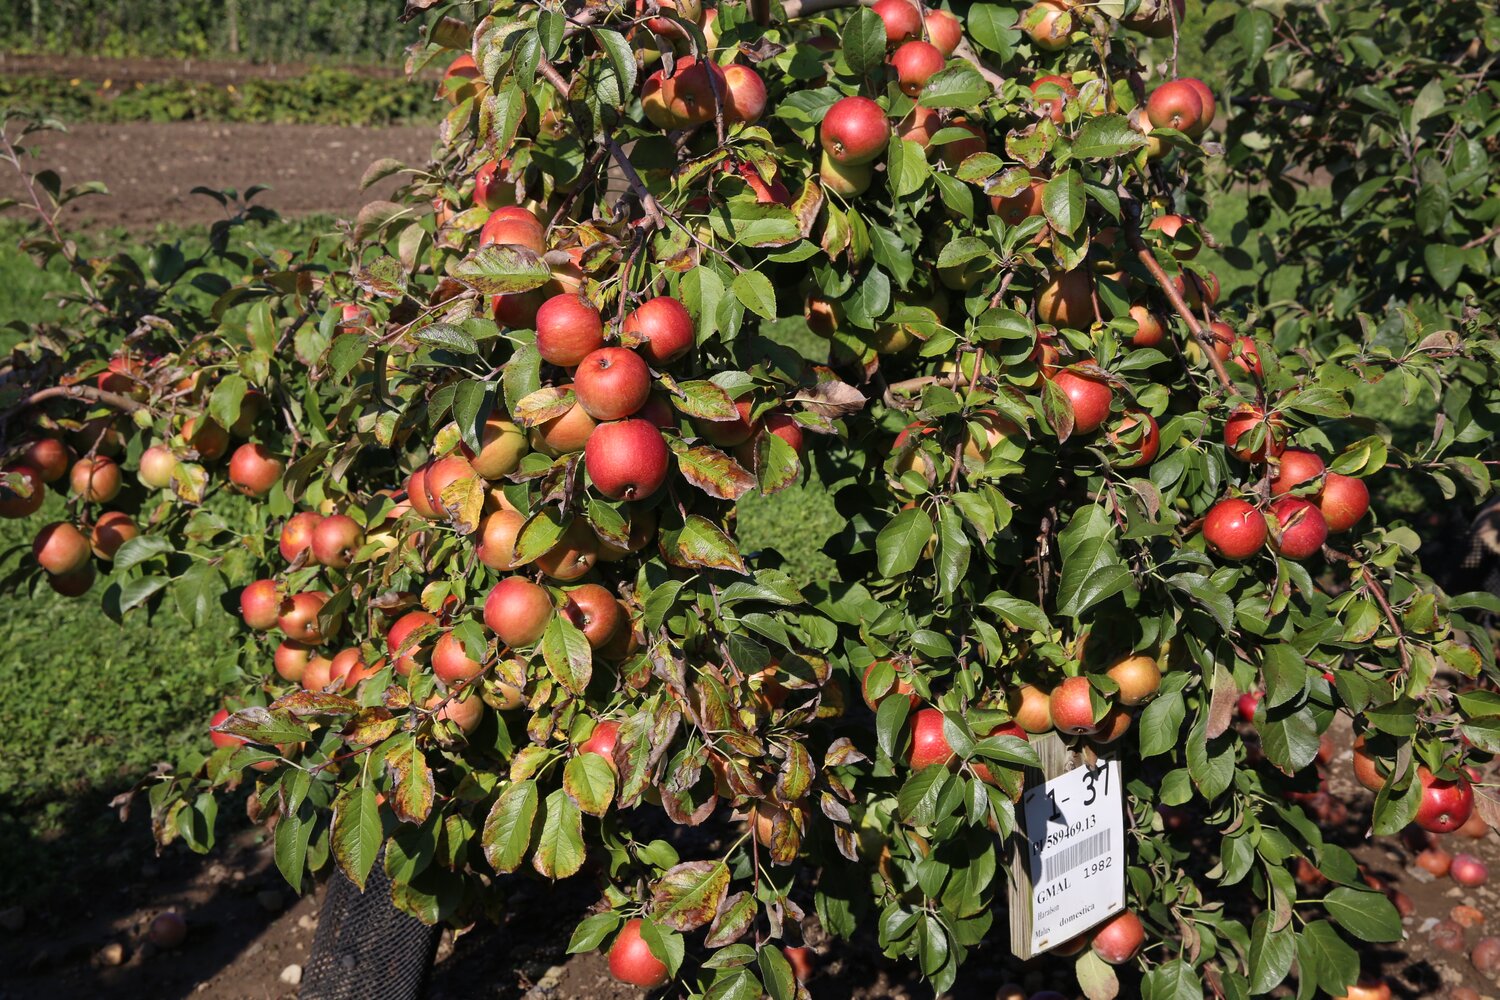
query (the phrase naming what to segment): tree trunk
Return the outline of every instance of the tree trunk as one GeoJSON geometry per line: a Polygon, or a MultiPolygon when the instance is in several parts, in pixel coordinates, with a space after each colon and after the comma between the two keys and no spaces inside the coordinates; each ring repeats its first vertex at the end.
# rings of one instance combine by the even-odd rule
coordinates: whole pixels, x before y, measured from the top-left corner
{"type": "Polygon", "coordinates": [[[228,40],[228,49],[231,54],[238,55],[240,50],[239,39],[238,0],[227,0],[228,40]]]}

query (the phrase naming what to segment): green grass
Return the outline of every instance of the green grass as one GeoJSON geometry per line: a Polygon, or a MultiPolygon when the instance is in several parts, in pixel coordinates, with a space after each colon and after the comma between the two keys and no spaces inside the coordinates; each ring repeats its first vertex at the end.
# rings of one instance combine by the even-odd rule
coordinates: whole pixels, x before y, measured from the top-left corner
{"type": "Polygon", "coordinates": [[[217,121],[344,125],[377,125],[415,121],[436,121],[439,113],[433,99],[435,86],[399,78],[374,77],[339,70],[315,70],[302,76],[272,79],[247,79],[233,85],[177,79],[117,85],[98,80],[69,80],[36,76],[0,77],[0,107],[10,107],[71,122],[132,122],[217,121]]]}

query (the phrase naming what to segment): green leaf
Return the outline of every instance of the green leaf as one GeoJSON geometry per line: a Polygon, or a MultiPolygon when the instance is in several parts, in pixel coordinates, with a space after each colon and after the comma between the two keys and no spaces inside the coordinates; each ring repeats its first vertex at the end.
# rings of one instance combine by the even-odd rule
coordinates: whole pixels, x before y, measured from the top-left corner
{"type": "Polygon", "coordinates": [[[346,877],[363,891],[366,879],[376,860],[383,840],[383,834],[375,792],[369,784],[362,784],[353,788],[347,788],[334,800],[331,839],[332,853],[337,864],[346,877]]]}
{"type": "Polygon", "coordinates": [[[898,513],[880,532],[876,541],[876,547],[879,573],[885,578],[894,578],[908,572],[916,566],[934,533],[933,523],[929,515],[918,506],[898,513]]]}
{"type": "Polygon", "coordinates": [[[746,270],[737,275],[731,284],[731,289],[736,297],[746,308],[767,320],[777,319],[774,289],[768,277],[758,271],[746,270]]]}
{"type": "Polygon", "coordinates": [[[567,947],[567,954],[577,954],[595,951],[623,922],[622,914],[611,910],[586,916],[576,927],[567,947]]]}
{"type": "Polygon", "coordinates": [[[127,541],[117,550],[113,564],[114,570],[118,573],[128,570],[156,556],[169,554],[175,551],[174,543],[166,535],[144,534],[127,541]]]}
{"type": "Polygon", "coordinates": [[[889,145],[887,164],[888,181],[893,195],[897,197],[909,197],[923,187],[932,171],[920,144],[893,135],[889,145]]]}
{"type": "Polygon", "coordinates": [[[507,874],[518,869],[531,845],[532,833],[539,802],[538,788],[535,781],[528,780],[512,784],[497,798],[486,819],[481,835],[481,845],[487,860],[498,873],[507,874]]]}
{"type": "Polygon", "coordinates": [[[564,768],[563,787],[582,812],[595,816],[603,816],[608,810],[613,800],[615,788],[615,772],[608,760],[596,753],[581,753],[569,760],[564,768]]]}
{"type": "Polygon", "coordinates": [[[1145,708],[1139,719],[1140,751],[1142,757],[1149,757],[1168,752],[1178,746],[1186,710],[1184,700],[1180,692],[1172,692],[1158,697],[1145,708]]]}
{"type": "Polygon", "coordinates": [[[283,813],[277,824],[274,835],[274,858],[278,869],[294,891],[300,893],[303,875],[306,871],[308,846],[317,824],[307,814],[310,810],[296,809],[283,813]]]}
{"type": "Polygon", "coordinates": [[[991,87],[975,68],[964,62],[947,67],[931,77],[923,87],[918,103],[926,108],[972,109],[977,107],[991,96],[993,92],[991,87]]]}
{"type": "Polygon", "coordinates": [[[883,20],[872,9],[860,7],[846,22],[841,38],[841,45],[846,62],[855,74],[863,76],[879,70],[884,63],[887,39],[883,20]]]}
{"type": "Polygon", "coordinates": [[[1436,243],[1423,246],[1423,259],[1427,269],[1433,280],[1445,291],[1449,290],[1457,280],[1468,260],[1468,252],[1461,247],[1436,243]]]}
{"type": "Polygon", "coordinates": [[[1072,617],[1077,617],[1096,604],[1133,586],[1133,578],[1122,561],[1116,546],[1114,523],[1102,507],[1092,505],[1079,509],[1058,538],[1063,562],[1062,578],[1057,595],[1057,612],[1072,617]]]}
{"type": "Polygon", "coordinates": [[[1190,965],[1180,960],[1172,960],[1152,968],[1142,979],[1142,995],[1145,1000],[1201,1000],[1205,996],[1201,982],[1190,965]]]}
{"type": "Polygon", "coordinates": [[[1383,893],[1341,886],[1328,893],[1322,901],[1325,909],[1343,928],[1364,941],[1375,942],[1392,942],[1401,940],[1403,932],[1400,914],[1392,903],[1383,893]]]}
{"type": "Polygon", "coordinates": [[[1245,53],[1244,66],[1255,67],[1260,63],[1272,40],[1274,29],[1274,21],[1270,12],[1264,8],[1247,6],[1241,9],[1235,18],[1234,33],[1245,53]]]}
{"type": "Polygon", "coordinates": [[[1076,158],[1088,160],[1111,159],[1140,148],[1147,144],[1148,138],[1133,127],[1125,116],[1116,114],[1107,114],[1087,119],[1081,128],[1072,146],[1072,153],[1076,158]]]}
{"type": "Polygon", "coordinates": [[[972,5],[967,13],[965,26],[969,34],[979,46],[1006,59],[1011,55],[1016,44],[1022,36],[1015,28],[1017,16],[1015,7],[984,3],[972,5]]]}
{"type": "Polygon", "coordinates": [[[557,788],[547,796],[542,827],[532,859],[533,867],[543,876],[554,879],[565,878],[577,873],[582,867],[586,854],[582,831],[582,814],[563,788],[557,788]]]}
{"type": "Polygon", "coordinates": [[[552,279],[551,268],[534,252],[528,248],[511,245],[492,244],[481,248],[469,257],[452,266],[451,273],[455,279],[484,295],[506,294],[527,291],[540,287],[552,279]]]}
{"type": "Polygon", "coordinates": [[[1289,926],[1273,930],[1271,915],[1263,912],[1256,917],[1253,927],[1249,957],[1249,968],[1251,980],[1251,992],[1257,995],[1269,992],[1284,981],[1289,973],[1296,953],[1297,936],[1294,930],[1289,926]]]}
{"type": "Polygon", "coordinates": [[[582,695],[592,676],[592,649],[585,634],[564,615],[555,613],[547,624],[541,642],[541,652],[550,672],[565,689],[576,695],[582,695]]]}
{"type": "Polygon", "coordinates": [[[214,388],[209,401],[209,415],[221,428],[230,428],[239,420],[241,404],[248,390],[248,384],[244,377],[236,373],[230,373],[214,388]]]}
{"type": "Polygon", "coordinates": [[[1298,963],[1301,976],[1304,980],[1315,984],[1329,995],[1337,996],[1344,994],[1348,986],[1357,980],[1360,970],[1359,957],[1353,948],[1343,940],[1331,923],[1320,920],[1308,923],[1299,936],[1298,945],[1298,963]]]}
{"type": "Polygon", "coordinates": [[[1083,220],[1085,207],[1083,181],[1075,170],[1067,170],[1048,181],[1043,192],[1043,209],[1047,219],[1054,229],[1067,236],[1071,236],[1083,220]]]}
{"type": "Polygon", "coordinates": [[[461,354],[472,355],[478,353],[478,343],[471,335],[459,327],[444,323],[433,323],[419,329],[412,334],[413,339],[420,343],[449,350],[461,354]]]}

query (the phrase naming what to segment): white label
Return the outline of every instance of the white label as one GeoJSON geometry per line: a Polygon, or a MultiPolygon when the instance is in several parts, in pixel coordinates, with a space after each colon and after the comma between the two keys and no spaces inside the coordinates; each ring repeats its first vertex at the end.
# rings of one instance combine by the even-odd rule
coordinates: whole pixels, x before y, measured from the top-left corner
{"type": "Polygon", "coordinates": [[[1022,798],[1022,818],[1028,842],[1028,861],[1032,884],[1032,953],[1040,953],[1059,946],[1124,909],[1124,839],[1123,796],[1119,762],[1102,760],[1093,765],[1084,765],[1025,792],[1022,798]]]}

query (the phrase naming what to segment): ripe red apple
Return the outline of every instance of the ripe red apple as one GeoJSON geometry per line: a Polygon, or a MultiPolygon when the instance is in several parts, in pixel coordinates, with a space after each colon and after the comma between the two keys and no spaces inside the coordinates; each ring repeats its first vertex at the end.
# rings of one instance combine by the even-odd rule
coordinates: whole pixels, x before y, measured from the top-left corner
{"type": "Polygon", "coordinates": [[[1045,186],[1045,180],[1035,179],[1019,192],[1009,197],[991,196],[991,210],[1009,226],[1016,226],[1030,217],[1043,214],[1043,193],[1045,186]]]}
{"type": "Polygon", "coordinates": [[[692,317],[680,301],[670,296],[660,296],[648,300],[635,309],[625,320],[621,331],[643,338],[637,350],[653,366],[664,367],[686,354],[695,345],[695,331],[692,317]]]}
{"type": "Polygon", "coordinates": [[[600,425],[589,438],[585,448],[585,464],[590,480],[601,493],[611,499],[639,500],[654,494],[664,482],[669,470],[670,452],[660,430],[647,420],[630,419],[600,425]]]}
{"type": "Polygon", "coordinates": [[[403,615],[392,624],[386,635],[387,653],[397,674],[407,677],[420,667],[421,661],[428,651],[426,641],[413,641],[412,637],[422,628],[437,625],[437,617],[424,610],[413,610],[403,615]]]}
{"type": "Polygon", "coordinates": [[[1071,271],[1054,272],[1049,281],[1040,291],[1036,303],[1037,316],[1044,323],[1060,327],[1087,330],[1096,319],[1093,304],[1090,275],[1086,268],[1078,268],[1071,271]]]}
{"type": "Polygon", "coordinates": [[[578,365],[587,355],[603,346],[603,322],[598,310],[578,294],[566,293],[553,296],[540,307],[536,315],[537,348],[543,359],[549,363],[567,368],[578,365]]]}
{"type": "Polygon", "coordinates": [[[1193,137],[1200,135],[1207,126],[1202,101],[1195,87],[1183,80],[1173,80],[1160,85],[1149,95],[1146,106],[1146,115],[1154,128],[1171,128],[1193,137]]]}
{"type": "MultiPolygon", "coordinates": [[[[529,438],[532,447],[552,457],[583,450],[596,428],[596,422],[579,403],[559,416],[533,427],[529,438]]],[[[566,389],[574,389],[571,383],[560,387],[566,389]]]]}
{"type": "Polygon", "coordinates": [[[722,103],[727,94],[728,86],[725,71],[716,64],[699,62],[695,57],[689,56],[677,61],[674,73],[664,91],[667,96],[667,108],[681,126],[702,125],[715,119],[715,92],[722,103]]]}
{"type": "Polygon", "coordinates": [[[541,289],[534,289],[529,291],[494,295],[491,300],[492,315],[497,325],[503,329],[521,329],[534,328],[539,310],[544,301],[541,289]]]}
{"type": "Polygon", "coordinates": [[[312,539],[315,529],[322,519],[321,515],[312,511],[305,511],[293,515],[284,525],[280,534],[279,547],[280,554],[288,563],[292,563],[304,552],[308,553],[310,562],[316,563],[317,559],[311,550],[312,539]]]}
{"type": "Polygon", "coordinates": [[[1222,557],[1233,560],[1243,560],[1255,554],[1264,546],[1268,533],[1265,517],[1250,504],[1237,498],[1227,498],[1215,504],[1204,519],[1203,532],[1206,544],[1222,557]]]}
{"type": "Polygon", "coordinates": [[[1139,917],[1133,911],[1125,911],[1108,920],[1093,932],[1092,947],[1095,954],[1111,965],[1119,965],[1129,961],[1137,955],[1145,942],[1145,929],[1139,917]]]}
{"type": "MultiPolygon", "coordinates": [[[[1109,415],[1113,392],[1108,383],[1102,380],[1082,374],[1069,368],[1058,372],[1053,378],[1054,384],[1063,391],[1073,409],[1075,434],[1091,433],[1101,427],[1109,415]]],[[[1080,360],[1080,365],[1094,365],[1092,358],[1080,360]]]]}
{"type": "Polygon", "coordinates": [[[311,548],[313,558],[320,564],[335,569],[347,569],[355,554],[364,542],[364,530],[353,518],[342,514],[335,514],[323,518],[312,531],[311,548]]]}
{"type": "Polygon", "coordinates": [[[25,518],[36,512],[45,501],[46,491],[41,473],[33,466],[17,463],[0,470],[0,517],[11,519],[25,518]],[[10,477],[16,477],[18,490],[13,490],[6,484],[10,477]],[[22,496],[21,489],[27,494],[22,496]]]}
{"type": "MultiPolygon", "coordinates": [[[[1492,980],[1500,976],[1500,937],[1486,936],[1477,941],[1470,953],[1471,962],[1480,973],[1492,980]]],[[[1456,987],[1448,992],[1446,1000],[1481,1000],[1481,994],[1472,991],[1466,996],[1460,994],[1456,987]]],[[[1382,1000],[1390,1000],[1388,992],[1382,1000]]]]}
{"type": "Polygon", "coordinates": [[[479,539],[476,549],[476,553],[481,563],[490,568],[500,571],[508,571],[514,568],[514,549],[517,538],[526,518],[517,512],[508,510],[497,510],[486,516],[481,522],[478,533],[479,539]]]}
{"type": "Polygon", "coordinates": [[[43,569],[55,576],[67,575],[83,569],[89,562],[91,555],[89,539],[71,522],[56,522],[43,527],[35,536],[32,548],[33,556],[43,569]]]}
{"type": "Polygon", "coordinates": [[[270,579],[263,579],[252,582],[243,589],[240,596],[241,616],[248,628],[258,631],[266,631],[276,626],[282,603],[282,599],[277,582],[270,579]]]}
{"type": "Polygon", "coordinates": [[[1381,774],[1375,757],[1365,751],[1365,737],[1361,735],[1355,739],[1353,746],[1353,771],[1357,781],[1369,790],[1378,792],[1385,785],[1385,776],[1381,774]]]}
{"type": "Polygon", "coordinates": [[[1216,112],[1216,100],[1210,88],[1201,80],[1197,78],[1182,78],[1180,82],[1192,88],[1199,98],[1202,110],[1201,118],[1195,132],[1188,132],[1192,137],[1197,138],[1211,125],[1216,112]]]}
{"type": "Polygon", "coordinates": [[[1423,788],[1421,802],[1413,822],[1422,829],[1435,833],[1450,833],[1462,826],[1473,812],[1473,793],[1468,779],[1462,776],[1457,780],[1441,779],[1436,777],[1425,767],[1418,767],[1418,778],[1423,788]]]}
{"type": "Polygon", "coordinates": [[[572,623],[582,631],[593,649],[597,650],[609,645],[621,628],[626,626],[628,621],[620,603],[608,589],[597,584],[585,584],[567,592],[563,611],[572,623]]]}
{"type": "MultiPolygon", "coordinates": [[[[476,171],[473,195],[473,204],[477,207],[493,210],[513,205],[515,198],[515,187],[500,174],[502,162],[491,160],[486,162],[476,171]]],[[[508,170],[510,164],[507,159],[505,165],[508,170]]],[[[481,245],[485,244],[481,233],[481,245]]]]}
{"type": "Polygon", "coordinates": [[[332,683],[331,674],[332,660],[320,653],[314,652],[308,659],[303,669],[301,680],[302,687],[308,691],[324,691],[332,683]]]}
{"type": "Polygon", "coordinates": [[[578,746],[580,753],[592,753],[603,757],[612,769],[616,769],[613,756],[618,740],[618,734],[621,726],[619,722],[611,720],[598,721],[587,740],[578,746]]]}
{"type": "Polygon", "coordinates": [[[492,481],[504,478],[514,472],[529,449],[525,430],[502,416],[493,416],[487,419],[481,433],[481,448],[476,454],[466,447],[464,451],[474,472],[484,479],[492,481]]]}
{"type": "Polygon", "coordinates": [[[318,615],[331,596],[324,592],[309,591],[285,596],[281,605],[277,625],[288,638],[314,645],[321,643],[324,638],[318,622],[318,615]]]}
{"type": "Polygon", "coordinates": [[[1077,676],[1065,678],[1050,694],[1050,712],[1054,727],[1063,732],[1072,735],[1085,735],[1093,733],[1098,729],[1098,723],[1095,719],[1091,696],[1092,686],[1086,677],[1077,676]]]}
{"type": "Polygon", "coordinates": [[[1328,526],[1322,514],[1312,502],[1304,498],[1289,496],[1273,501],[1270,512],[1276,517],[1277,527],[1272,536],[1272,545],[1279,554],[1289,559],[1304,560],[1320,552],[1328,534],[1328,526]]]}
{"type": "Polygon", "coordinates": [[[955,759],[955,755],[944,733],[944,714],[936,708],[925,708],[913,714],[909,723],[911,741],[908,753],[908,763],[915,770],[936,766],[950,766],[955,759]]]}
{"type": "Polygon", "coordinates": [[[1329,533],[1341,533],[1349,530],[1365,516],[1370,506],[1369,490],[1363,480],[1330,472],[1325,478],[1319,498],[1319,508],[1326,522],[1329,533]]]}
{"type": "Polygon", "coordinates": [[[1119,685],[1118,703],[1127,706],[1139,705],[1153,698],[1159,689],[1162,673],[1155,658],[1142,654],[1135,654],[1122,659],[1110,667],[1105,673],[1119,685]]]}
{"type": "Polygon", "coordinates": [[[229,479],[239,492],[252,497],[265,497],[282,476],[284,464],[260,444],[246,443],[237,448],[229,462],[229,479]]]}
{"type": "Polygon", "coordinates": [[[480,246],[497,245],[511,245],[524,247],[539,255],[546,251],[545,229],[535,215],[525,208],[514,206],[496,208],[480,229],[480,246]]]}
{"type": "Polygon", "coordinates": [[[373,664],[366,664],[362,650],[358,647],[350,647],[340,651],[331,658],[329,670],[330,682],[338,681],[340,691],[351,691],[358,687],[359,683],[383,669],[385,662],[382,658],[373,664]]]}
{"type": "Polygon", "coordinates": [[[723,73],[726,91],[723,96],[725,124],[738,122],[752,124],[758,122],[764,113],[767,102],[767,91],[763,80],[753,68],[740,64],[734,64],[724,68],[723,73]]]}
{"type": "Polygon", "coordinates": [[[212,715],[209,720],[210,738],[213,745],[218,748],[243,746],[247,742],[244,738],[215,730],[231,716],[228,710],[221,708],[212,715]]]}
{"type": "Polygon", "coordinates": [[[31,442],[22,453],[21,460],[23,464],[37,471],[45,483],[54,483],[67,473],[71,456],[67,444],[56,438],[47,437],[31,442]]]}
{"type": "Polygon", "coordinates": [[[187,419],[182,426],[181,435],[189,447],[196,451],[203,461],[212,462],[222,458],[227,451],[230,443],[228,432],[212,420],[195,416],[187,419]]]}
{"type": "Polygon", "coordinates": [[[514,576],[501,579],[489,593],[484,604],[483,618],[487,627],[496,634],[505,645],[512,647],[527,646],[539,640],[553,614],[552,599],[545,589],[523,578],[514,576]]]}
{"type": "Polygon", "coordinates": [[[1158,456],[1160,448],[1160,435],[1158,423],[1151,414],[1141,410],[1127,409],[1118,424],[1106,434],[1110,443],[1127,451],[1134,452],[1133,456],[1118,460],[1113,463],[1116,468],[1124,470],[1134,469],[1151,463],[1158,456]],[[1144,423],[1144,430],[1137,439],[1130,443],[1125,440],[1137,426],[1144,423]]]}
{"type": "Polygon", "coordinates": [[[152,489],[163,489],[169,487],[178,464],[177,457],[167,448],[157,444],[148,448],[143,452],[139,461],[138,478],[142,484],[152,489]]]}
{"type": "Polygon", "coordinates": [[[273,664],[278,676],[291,683],[301,683],[312,656],[312,650],[308,645],[292,640],[284,640],[278,646],[273,655],[273,664]]]}
{"type": "Polygon", "coordinates": [[[1486,883],[1488,874],[1487,868],[1483,861],[1471,854],[1461,853],[1453,857],[1450,873],[1454,882],[1466,887],[1474,887],[1486,883]]]}
{"type": "Polygon", "coordinates": [[[1032,684],[1023,684],[1007,695],[1007,706],[1014,721],[1027,733],[1036,734],[1047,732],[1053,728],[1050,695],[1032,684]]]}
{"type": "Polygon", "coordinates": [[[70,481],[73,492],[85,501],[92,503],[108,503],[119,494],[122,484],[120,468],[113,459],[101,455],[90,458],[81,458],[74,465],[71,472],[70,481]]]}
{"type": "Polygon", "coordinates": [[[1275,464],[1276,473],[1270,484],[1273,497],[1285,496],[1301,485],[1315,480],[1326,472],[1323,460],[1313,452],[1300,449],[1286,449],[1275,464]]]}
{"type": "Polygon", "coordinates": [[[917,105],[896,127],[896,134],[904,140],[915,142],[927,151],[932,138],[943,126],[940,114],[935,110],[917,105]]]}
{"type": "Polygon", "coordinates": [[[1074,23],[1067,0],[1041,0],[1023,13],[1018,26],[1029,36],[1036,47],[1044,51],[1056,51],[1068,46],[1074,23]]]}
{"type": "Polygon", "coordinates": [[[924,15],[924,21],[929,41],[936,46],[945,57],[950,57],[961,43],[963,38],[962,22],[953,14],[945,10],[938,9],[926,11],[924,15]]]}
{"type": "Polygon", "coordinates": [[[871,9],[879,16],[884,24],[888,47],[898,46],[912,39],[920,38],[923,30],[923,17],[919,7],[907,0],[877,0],[871,9]]]}
{"type": "Polygon", "coordinates": [[[617,980],[644,989],[654,989],[665,984],[670,978],[668,967],[651,953],[649,946],[640,933],[641,920],[633,917],[625,923],[609,950],[608,962],[611,975],[617,980]]]}
{"type": "Polygon", "coordinates": [[[1263,461],[1269,456],[1280,455],[1284,448],[1284,422],[1279,414],[1273,413],[1268,418],[1260,407],[1246,404],[1236,408],[1226,420],[1224,434],[1225,443],[1231,454],[1248,464],[1263,461]],[[1242,446],[1240,442],[1256,426],[1263,426],[1265,431],[1258,446],[1251,447],[1248,442],[1242,446]]]}
{"type": "Polygon", "coordinates": [[[471,54],[463,52],[450,63],[443,76],[439,90],[440,95],[452,104],[456,105],[474,97],[477,93],[476,81],[481,80],[481,73],[471,54]]]}
{"type": "Polygon", "coordinates": [[[575,374],[574,390],[579,403],[589,415],[598,421],[618,420],[636,413],[646,402],[651,390],[651,376],[647,364],[632,350],[620,347],[605,347],[592,352],[581,361],[575,374]]]}
{"type": "Polygon", "coordinates": [[[556,544],[536,560],[535,565],[551,578],[565,582],[575,580],[585,575],[596,564],[598,553],[598,538],[583,519],[574,519],[564,531],[556,544]]]}
{"type": "Polygon", "coordinates": [[[898,84],[903,93],[911,97],[918,97],[928,81],[945,67],[946,57],[936,46],[926,41],[912,40],[901,44],[891,56],[890,62],[896,73],[898,84]]]}
{"type": "Polygon", "coordinates": [[[1253,724],[1261,697],[1258,692],[1248,692],[1241,695],[1236,702],[1236,713],[1242,721],[1253,724]]]}
{"type": "Polygon", "coordinates": [[[1062,92],[1054,96],[1043,97],[1034,101],[1034,107],[1043,117],[1050,117],[1054,123],[1061,124],[1065,121],[1066,102],[1077,97],[1078,89],[1067,76],[1047,75],[1038,78],[1029,86],[1033,96],[1047,84],[1062,92]]]}
{"type": "Polygon", "coordinates": [[[425,472],[423,482],[427,503],[441,518],[449,513],[448,505],[443,499],[444,492],[453,484],[461,480],[476,478],[476,471],[470,462],[460,454],[450,454],[429,464],[425,472]]]}
{"type": "MultiPolygon", "coordinates": [[[[872,100],[862,97],[843,97],[828,109],[820,128],[821,145],[829,160],[841,166],[855,166],[871,163],[885,150],[891,134],[891,129],[883,109],[872,100]]],[[[880,0],[883,2],[910,8],[916,18],[915,9],[905,0],[880,0]]]]}
{"type": "MultiPolygon", "coordinates": [[[[1174,214],[1165,214],[1152,219],[1148,225],[1147,229],[1161,232],[1170,239],[1175,239],[1179,231],[1194,224],[1193,220],[1183,216],[1174,214]]],[[[1174,256],[1180,260],[1188,260],[1196,256],[1199,248],[1195,246],[1187,250],[1174,251],[1174,256]]],[[[1218,324],[1224,326],[1228,324],[1218,324]]]]}
{"type": "Polygon", "coordinates": [[[450,686],[477,676],[484,670],[481,662],[470,658],[462,642],[451,632],[443,632],[436,641],[431,654],[431,663],[434,675],[450,686]]]}

